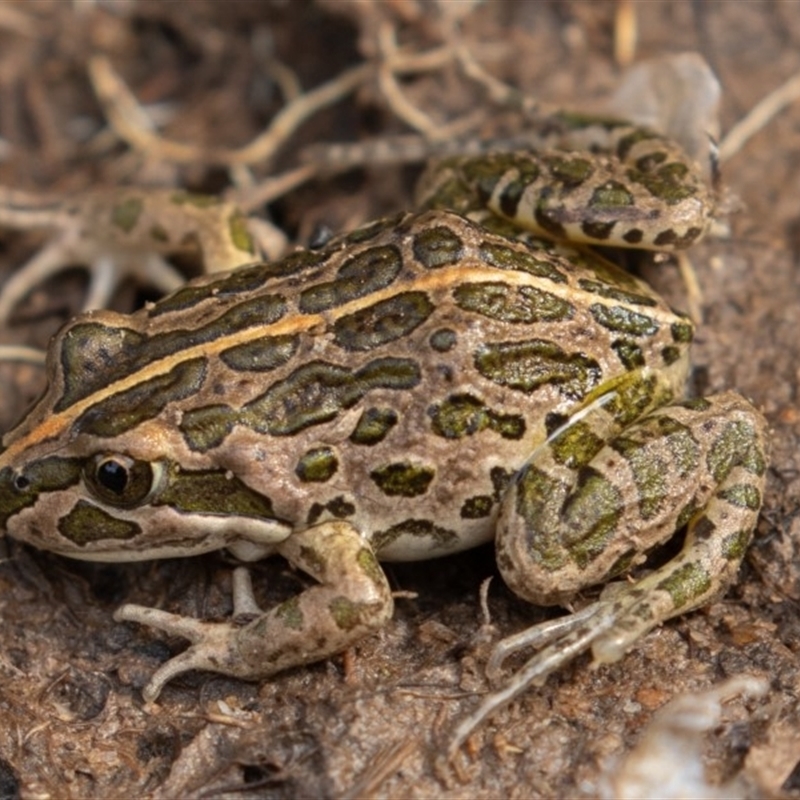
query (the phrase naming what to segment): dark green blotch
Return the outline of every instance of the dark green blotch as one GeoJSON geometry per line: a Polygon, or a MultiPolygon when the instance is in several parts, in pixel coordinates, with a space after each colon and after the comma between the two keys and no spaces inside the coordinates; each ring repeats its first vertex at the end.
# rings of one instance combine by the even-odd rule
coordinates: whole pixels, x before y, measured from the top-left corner
{"type": "Polygon", "coordinates": [[[596,241],[603,242],[607,241],[611,236],[614,228],[618,223],[615,221],[609,222],[587,221],[581,222],[581,232],[588,238],[596,241]]]}
{"type": "Polygon", "coordinates": [[[661,354],[662,359],[665,366],[669,366],[682,358],[684,352],[681,348],[673,346],[667,346],[662,349],[661,354]]]}
{"type": "Polygon", "coordinates": [[[676,322],[671,324],[670,329],[672,337],[674,342],[687,344],[692,342],[694,334],[694,326],[688,321],[686,322],[676,322]]]}
{"type": "Polygon", "coordinates": [[[495,500],[499,501],[510,485],[516,473],[505,469],[497,466],[490,469],[490,479],[493,487],[495,500]]]}
{"type": "Polygon", "coordinates": [[[233,305],[220,316],[201,327],[182,329],[169,334],[160,334],[152,337],[150,347],[159,354],[168,355],[172,353],[203,342],[209,342],[249,328],[269,325],[279,320],[287,311],[286,299],[280,295],[257,295],[233,305]],[[169,342],[174,342],[177,346],[171,347],[169,342]],[[157,345],[163,340],[165,345],[157,345]]]}
{"type": "Polygon", "coordinates": [[[695,540],[699,542],[709,542],[717,536],[717,526],[708,517],[703,515],[698,518],[694,523],[692,527],[692,534],[695,540]]]}
{"type": "Polygon", "coordinates": [[[31,463],[19,474],[7,466],[0,470],[0,530],[4,529],[8,520],[22,510],[35,504],[41,494],[67,489],[79,483],[82,467],[82,459],[51,456],[31,463]]]}
{"type": "Polygon", "coordinates": [[[708,469],[717,483],[721,483],[736,466],[740,466],[755,475],[759,476],[763,475],[766,469],[766,460],[760,447],[756,432],[750,424],[739,420],[726,423],[709,450],[707,457],[708,469]]]}
{"type": "Polygon", "coordinates": [[[363,604],[358,603],[345,596],[341,596],[331,599],[328,606],[328,610],[336,625],[340,630],[349,631],[362,624],[362,614],[364,610],[363,604]]]}
{"type": "Polygon", "coordinates": [[[302,482],[326,482],[336,473],[339,463],[335,453],[332,448],[326,446],[309,450],[300,458],[295,469],[295,473],[302,482]]]}
{"type": "Polygon", "coordinates": [[[622,207],[629,207],[635,204],[633,196],[623,184],[617,181],[609,180],[601,186],[595,189],[588,203],[589,207],[607,210],[622,207]]]}
{"type": "Polygon", "coordinates": [[[408,219],[408,216],[404,211],[390,217],[380,219],[369,223],[349,233],[344,237],[344,241],[350,244],[360,244],[371,240],[386,231],[394,231],[404,219],[408,219]]]}
{"type": "Polygon", "coordinates": [[[54,407],[55,412],[62,411],[82,399],[107,386],[127,371],[126,366],[140,351],[145,337],[131,329],[92,322],[79,322],[66,327],[58,336],[52,352],[56,352],[60,376],[63,382],[63,392],[54,407]]]}
{"type": "Polygon", "coordinates": [[[709,410],[712,408],[712,404],[706,399],[702,397],[698,397],[681,401],[675,404],[676,405],[681,407],[699,412],[704,412],[709,410]]]}
{"type": "Polygon", "coordinates": [[[298,305],[301,313],[317,313],[334,308],[387,287],[395,280],[402,266],[402,257],[398,248],[392,244],[368,248],[347,260],[338,271],[336,280],[315,284],[301,293],[298,305]]]}
{"type": "Polygon", "coordinates": [[[561,503],[565,493],[565,485],[530,463],[520,473],[516,484],[517,492],[515,508],[518,516],[524,524],[525,544],[531,559],[547,571],[552,572],[559,570],[567,564],[567,554],[560,537],[561,517],[562,512],[561,503]]]}
{"type": "Polygon", "coordinates": [[[543,159],[547,165],[553,177],[568,188],[583,184],[593,175],[594,167],[591,161],[585,158],[575,156],[571,157],[557,155],[559,156],[550,156],[543,159]]]}
{"type": "Polygon", "coordinates": [[[720,498],[738,507],[746,508],[756,512],[760,509],[762,501],[761,495],[759,491],[756,487],[749,484],[738,484],[727,488],[719,493],[720,498]]]}
{"type": "Polygon", "coordinates": [[[549,443],[550,448],[556,462],[571,469],[575,469],[584,466],[590,462],[605,444],[604,440],[596,435],[589,424],[579,421],[571,424],[549,443]]]}
{"type": "Polygon", "coordinates": [[[478,519],[487,517],[490,515],[494,502],[493,496],[485,495],[480,495],[467,498],[462,505],[460,512],[461,518],[468,519],[478,519]]]}
{"type": "Polygon", "coordinates": [[[497,200],[498,206],[501,213],[510,218],[514,218],[517,213],[518,206],[527,186],[523,181],[516,179],[510,181],[503,187],[497,200]]]}
{"type": "Polygon", "coordinates": [[[373,583],[382,593],[386,589],[386,576],[375,555],[371,548],[362,547],[356,557],[356,561],[361,570],[373,583]]]}
{"type": "Polygon", "coordinates": [[[365,351],[376,348],[409,335],[431,315],[435,308],[425,292],[406,292],[386,299],[370,306],[338,319],[333,326],[335,343],[347,351],[365,351]]]}
{"type": "Polygon", "coordinates": [[[184,470],[173,464],[168,473],[167,486],[151,501],[153,506],[168,506],[179,513],[196,514],[230,517],[250,517],[262,519],[275,519],[271,501],[268,497],[257,492],[235,476],[230,476],[227,470],[184,470]]]}
{"type": "Polygon", "coordinates": [[[498,182],[513,165],[513,159],[512,154],[504,153],[499,153],[469,158],[458,158],[453,161],[460,167],[464,183],[473,189],[479,201],[485,205],[494,192],[498,182]]]}
{"type": "Polygon", "coordinates": [[[405,390],[415,388],[421,378],[419,365],[415,359],[383,358],[371,361],[355,372],[334,364],[318,361],[306,363],[285,379],[276,383],[260,397],[247,404],[240,415],[242,424],[246,424],[258,431],[277,436],[293,434],[310,426],[332,420],[343,410],[352,407],[373,389],[405,390]]]}
{"type": "Polygon", "coordinates": [[[652,151],[654,152],[647,153],[640,157],[634,162],[637,169],[647,172],[652,171],[667,160],[667,153],[663,151],[652,151]]]}
{"type": "Polygon", "coordinates": [[[435,226],[424,229],[413,237],[413,252],[416,259],[429,269],[455,264],[460,261],[463,256],[463,242],[451,229],[444,226],[435,226]]]}
{"type": "Polygon", "coordinates": [[[457,344],[457,335],[455,331],[451,329],[444,328],[433,332],[429,338],[430,345],[435,351],[444,353],[449,351],[457,344]]]}
{"type": "Polygon", "coordinates": [[[295,354],[299,345],[299,337],[295,335],[284,335],[263,338],[232,347],[219,353],[221,360],[230,368],[237,371],[244,371],[267,372],[275,369],[287,363],[295,354]]]}
{"type": "Polygon", "coordinates": [[[252,293],[260,289],[271,279],[316,266],[323,260],[319,255],[304,251],[299,251],[277,262],[263,263],[236,269],[222,277],[212,281],[202,278],[190,283],[170,294],[153,305],[147,313],[150,318],[155,318],[161,315],[189,309],[198,305],[206,300],[216,303],[252,293]]]}
{"type": "Polygon", "coordinates": [[[202,407],[183,413],[179,427],[189,448],[196,452],[207,452],[216,447],[220,446],[233,429],[238,419],[238,412],[230,406],[222,404],[202,407]]]}
{"type": "Polygon", "coordinates": [[[357,509],[355,505],[343,496],[337,496],[323,505],[316,502],[311,505],[307,515],[306,524],[309,526],[315,525],[326,511],[332,516],[337,519],[345,519],[355,514],[357,509]]]}
{"type": "Polygon", "coordinates": [[[476,368],[481,375],[498,384],[529,394],[541,387],[555,387],[564,395],[573,399],[581,399],[598,384],[602,376],[601,367],[596,361],[579,352],[568,353],[555,343],[547,340],[533,339],[532,340],[503,342],[483,345],[477,349],[474,360],[476,368]]]}
{"type": "Polygon", "coordinates": [[[734,532],[723,538],[721,545],[721,550],[723,557],[730,561],[740,562],[744,557],[746,551],[751,539],[752,531],[749,529],[745,529],[734,532]]]}
{"type": "Polygon", "coordinates": [[[441,403],[430,406],[427,412],[432,421],[431,426],[435,434],[446,439],[458,439],[473,435],[487,428],[510,440],[520,440],[524,434],[526,427],[524,418],[519,415],[498,413],[489,408],[478,398],[469,394],[457,394],[449,397],[441,403]]]}
{"type": "Polygon", "coordinates": [[[644,171],[633,167],[627,171],[627,178],[631,181],[643,186],[650,194],[669,205],[673,205],[691,197],[696,194],[696,188],[685,181],[688,171],[688,166],[679,162],[671,162],[662,164],[652,171],[644,171]]]}
{"type": "Polygon", "coordinates": [[[486,240],[480,244],[480,257],[489,265],[501,269],[520,271],[531,275],[563,284],[567,282],[567,278],[549,260],[537,257],[529,252],[506,245],[486,240]]]}
{"type": "Polygon", "coordinates": [[[623,507],[622,497],[617,489],[603,476],[591,468],[587,467],[582,469],[579,475],[575,491],[571,494],[564,507],[563,512],[564,529],[569,533],[564,539],[564,545],[579,568],[584,569],[594,560],[607,551],[608,544],[615,535],[623,507]]]}
{"type": "Polygon", "coordinates": [[[343,519],[352,516],[356,513],[356,507],[353,503],[342,496],[337,496],[329,501],[325,506],[332,516],[338,519],[343,519]]]}
{"type": "Polygon", "coordinates": [[[359,445],[372,446],[382,441],[398,421],[398,414],[391,408],[378,408],[372,407],[364,411],[349,438],[352,443],[359,445]]]}
{"type": "Polygon", "coordinates": [[[559,209],[550,209],[545,206],[540,204],[536,208],[534,212],[534,219],[541,229],[554,238],[558,240],[566,240],[568,237],[563,224],[559,218],[559,209]]]}
{"type": "Polygon", "coordinates": [[[711,579],[706,569],[700,564],[687,563],[677,569],[669,576],[660,582],[655,588],[668,592],[671,597],[675,608],[679,610],[691,602],[692,608],[712,587],[711,579]]]}
{"type": "Polygon", "coordinates": [[[96,403],[81,414],[73,424],[74,432],[106,437],[116,436],[154,418],[163,411],[169,403],[178,401],[196,394],[202,386],[206,376],[206,361],[202,357],[178,364],[167,373],[142,382],[128,390],[117,392],[96,403]]]}
{"type": "Polygon", "coordinates": [[[372,538],[372,544],[375,552],[379,554],[382,549],[390,545],[403,536],[410,536],[416,538],[430,538],[432,542],[432,549],[447,550],[458,541],[458,534],[454,531],[440,527],[427,520],[409,519],[394,525],[384,531],[376,531],[372,538]]]}
{"type": "Polygon", "coordinates": [[[652,452],[646,446],[650,438],[646,423],[639,428],[631,430],[629,435],[619,437],[611,443],[612,447],[624,456],[632,475],[636,486],[640,516],[645,520],[650,520],[663,510],[670,497],[667,480],[669,467],[659,458],[654,458],[652,452]]]}
{"type": "Polygon", "coordinates": [[[640,244],[644,238],[644,232],[640,229],[632,228],[629,229],[623,234],[622,239],[627,243],[633,245],[640,244]]]}
{"type": "Polygon", "coordinates": [[[169,235],[166,229],[158,223],[151,226],[149,233],[152,240],[161,244],[166,244],[169,240],[169,235]]]}
{"type": "Polygon", "coordinates": [[[607,306],[599,303],[591,305],[589,309],[598,324],[614,332],[634,336],[651,336],[657,332],[659,328],[658,322],[652,317],[640,314],[622,306],[607,306]]]}
{"type": "Polygon", "coordinates": [[[631,371],[642,367],[646,364],[642,348],[634,342],[629,340],[617,340],[612,343],[611,347],[616,353],[626,370],[631,371]]]}
{"type": "Polygon", "coordinates": [[[534,287],[527,286],[515,287],[499,282],[488,282],[484,283],[465,283],[456,287],[453,295],[457,305],[464,310],[478,313],[489,318],[512,323],[534,323],[540,321],[558,321],[570,319],[574,313],[574,308],[569,302],[560,298],[553,294],[534,287]]]}
{"type": "Polygon", "coordinates": [[[307,516],[306,523],[308,527],[314,525],[318,522],[325,510],[325,506],[315,501],[310,507],[307,516]]]}
{"type": "Polygon", "coordinates": [[[413,497],[424,494],[428,490],[429,486],[435,475],[435,471],[432,467],[415,465],[404,462],[388,464],[370,472],[370,477],[382,492],[389,496],[413,497]]]}
{"type": "Polygon", "coordinates": [[[653,307],[657,305],[657,301],[651,297],[643,294],[625,290],[615,285],[595,280],[584,279],[580,279],[577,284],[585,291],[610,299],[629,304],[649,307],[653,307]]]}
{"type": "Polygon", "coordinates": [[[610,414],[618,425],[625,427],[639,419],[648,411],[658,405],[663,405],[671,400],[669,396],[662,397],[659,404],[657,394],[659,387],[657,378],[652,374],[635,375],[619,384],[616,393],[605,406],[606,411],[610,414]]]}
{"type": "Polygon", "coordinates": [[[79,500],[67,515],[59,519],[58,524],[59,533],[66,539],[79,546],[84,546],[91,543],[109,540],[131,540],[141,532],[140,526],[134,522],[115,518],[103,510],[85,501],[79,500]]]}
{"type": "Polygon", "coordinates": [[[273,613],[275,618],[281,622],[285,628],[292,630],[301,631],[303,630],[305,623],[303,612],[299,600],[299,596],[288,599],[276,607],[273,613]]]}

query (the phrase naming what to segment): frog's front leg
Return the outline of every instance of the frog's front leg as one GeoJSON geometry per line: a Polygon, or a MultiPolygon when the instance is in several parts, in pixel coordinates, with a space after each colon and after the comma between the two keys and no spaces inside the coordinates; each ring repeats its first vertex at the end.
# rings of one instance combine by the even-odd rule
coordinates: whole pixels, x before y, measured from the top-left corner
{"type": "MultiPolygon", "coordinates": [[[[367,634],[382,627],[393,614],[393,601],[387,580],[371,549],[356,529],[348,523],[336,521],[326,523],[293,534],[276,547],[276,551],[298,568],[312,576],[320,583],[242,625],[234,621],[214,623],[197,620],[137,605],[123,605],[115,614],[115,620],[141,623],[187,639],[193,643],[186,651],[171,659],[156,671],[143,693],[147,701],[155,700],[166,683],[177,675],[190,670],[203,669],[250,680],[266,677],[287,668],[320,660],[343,650],[367,634]]],[[[235,589],[236,611],[247,610],[250,617],[255,609],[240,581],[235,589]]]]}

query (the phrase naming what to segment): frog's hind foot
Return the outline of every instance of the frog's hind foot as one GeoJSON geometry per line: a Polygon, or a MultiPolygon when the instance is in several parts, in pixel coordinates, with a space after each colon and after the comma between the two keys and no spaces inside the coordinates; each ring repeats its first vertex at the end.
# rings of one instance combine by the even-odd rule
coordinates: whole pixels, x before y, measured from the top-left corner
{"type": "Polygon", "coordinates": [[[541,686],[550,675],[581,654],[593,647],[601,637],[619,625],[619,609],[617,603],[602,599],[575,613],[536,625],[497,643],[487,664],[487,675],[492,683],[498,682],[503,663],[508,656],[525,647],[541,648],[504,685],[489,692],[473,712],[458,723],[437,767],[439,772],[446,772],[448,763],[452,762],[462,744],[483,721],[533,685],[541,686]]]}

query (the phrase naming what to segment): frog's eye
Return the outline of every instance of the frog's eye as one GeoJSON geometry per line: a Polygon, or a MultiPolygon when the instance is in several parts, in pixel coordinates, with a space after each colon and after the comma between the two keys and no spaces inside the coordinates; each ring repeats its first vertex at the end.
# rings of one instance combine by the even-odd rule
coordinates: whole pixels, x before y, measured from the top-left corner
{"type": "Polygon", "coordinates": [[[150,462],[132,459],[124,454],[102,454],[94,456],[84,468],[84,478],[88,486],[98,499],[111,505],[125,508],[140,505],[149,498],[157,483],[156,477],[160,472],[159,465],[153,466],[150,462]]]}

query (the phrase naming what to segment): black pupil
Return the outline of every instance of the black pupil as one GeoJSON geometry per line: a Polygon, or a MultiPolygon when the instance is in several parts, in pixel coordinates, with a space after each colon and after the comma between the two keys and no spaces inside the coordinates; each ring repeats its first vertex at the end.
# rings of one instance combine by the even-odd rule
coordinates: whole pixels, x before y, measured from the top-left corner
{"type": "Polygon", "coordinates": [[[128,483],[128,470],[117,461],[108,460],[98,466],[97,475],[98,482],[105,488],[110,491],[121,495],[124,491],[128,483]]]}

